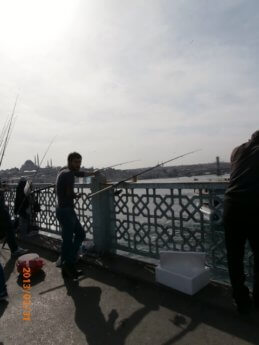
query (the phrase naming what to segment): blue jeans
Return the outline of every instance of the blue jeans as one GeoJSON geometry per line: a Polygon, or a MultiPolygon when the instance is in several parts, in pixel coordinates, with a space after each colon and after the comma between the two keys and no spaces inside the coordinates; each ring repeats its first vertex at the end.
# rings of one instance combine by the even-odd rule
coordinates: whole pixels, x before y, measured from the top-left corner
{"type": "Polygon", "coordinates": [[[77,254],[80,247],[85,238],[85,233],[83,228],[78,219],[74,209],[72,208],[64,208],[56,207],[56,215],[61,227],[62,231],[62,241],[63,239],[61,250],[61,260],[66,263],[74,265],[76,261],[77,254]]]}
{"type": "Polygon", "coordinates": [[[4,292],[6,289],[6,287],[4,275],[4,271],[2,266],[0,262],[0,293],[4,292]]]}

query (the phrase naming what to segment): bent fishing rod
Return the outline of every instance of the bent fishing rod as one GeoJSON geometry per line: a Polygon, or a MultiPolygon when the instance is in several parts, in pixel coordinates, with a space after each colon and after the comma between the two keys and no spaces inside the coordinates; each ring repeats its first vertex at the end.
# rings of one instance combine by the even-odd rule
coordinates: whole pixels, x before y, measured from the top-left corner
{"type": "Polygon", "coordinates": [[[8,130],[8,129],[10,122],[10,121],[12,114],[9,116],[7,116],[6,120],[2,128],[0,136],[0,146],[1,148],[2,144],[5,140],[5,136],[8,130]]]}
{"type": "Polygon", "coordinates": [[[3,143],[3,145],[1,149],[1,155],[0,166],[1,166],[6,149],[9,142],[10,136],[12,132],[13,128],[13,124],[14,116],[18,98],[18,96],[17,95],[15,102],[12,113],[9,119],[10,120],[7,120],[6,124],[2,131],[2,135],[1,144],[3,143]]]}
{"type": "MultiPolygon", "coordinates": [[[[129,161],[121,163],[116,164],[114,165],[99,169],[93,171],[93,174],[99,172],[107,170],[118,166],[130,163],[140,161],[138,160],[132,160],[134,161],[129,161]]],[[[44,190],[55,187],[56,184],[50,184],[52,185],[45,186],[41,188],[39,188],[31,192],[32,193],[36,193],[41,191],[44,190]]]]}
{"type": "Polygon", "coordinates": [[[0,136],[0,147],[1,147],[3,142],[5,138],[5,134],[7,130],[9,121],[10,121],[10,117],[7,117],[7,118],[2,128],[0,136]]]}
{"type": "Polygon", "coordinates": [[[90,198],[97,195],[110,189],[115,188],[123,183],[128,181],[129,180],[134,179],[143,174],[153,170],[165,164],[173,161],[196,152],[201,151],[201,149],[197,149],[199,150],[196,150],[174,157],[170,159],[145,170],[141,172],[122,180],[116,183],[102,189],[96,192],[92,193],[87,196],[87,198],[90,198]]]}
{"type": "Polygon", "coordinates": [[[1,154],[0,161],[0,167],[1,167],[6,150],[7,146],[9,142],[10,136],[12,131],[13,123],[14,116],[17,103],[18,99],[18,95],[17,95],[13,109],[12,113],[10,117],[9,121],[7,121],[7,124],[5,129],[3,129],[3,137],[1,144],[3,143],[1,150],[0,156],[1,154]]]}

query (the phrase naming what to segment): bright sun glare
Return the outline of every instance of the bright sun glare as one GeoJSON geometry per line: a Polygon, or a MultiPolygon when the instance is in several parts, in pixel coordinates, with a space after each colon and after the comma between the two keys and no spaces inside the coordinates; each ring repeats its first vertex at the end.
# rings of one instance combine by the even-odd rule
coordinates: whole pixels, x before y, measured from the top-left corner
{"type": "Polygon", "coordinates": [[[74,18],[73,14],[77,7],[79,0],[0,0],[0,51],[6,56],[16,59],[23,58],[29,55],[39,54],[47,52],[60,36],[68,27],[72,22],[74,18]]]}

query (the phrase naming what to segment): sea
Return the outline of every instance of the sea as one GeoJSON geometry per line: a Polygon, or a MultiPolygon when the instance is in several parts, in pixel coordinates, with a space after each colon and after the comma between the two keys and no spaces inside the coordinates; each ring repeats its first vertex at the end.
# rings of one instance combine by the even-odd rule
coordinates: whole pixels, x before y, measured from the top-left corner
{"type": "Polygon", "coordinates": [[[229,174],[220,175],[220,176],[208,174],[206,175],[200,175],[188,177],[187,176],[171,178],[150,179],[139,180],[138,182],[149,183],[149,182],[154,183],[182,183],[186,182],[190,183],[195,182],[226,182],[229,178],[229,174]]]}

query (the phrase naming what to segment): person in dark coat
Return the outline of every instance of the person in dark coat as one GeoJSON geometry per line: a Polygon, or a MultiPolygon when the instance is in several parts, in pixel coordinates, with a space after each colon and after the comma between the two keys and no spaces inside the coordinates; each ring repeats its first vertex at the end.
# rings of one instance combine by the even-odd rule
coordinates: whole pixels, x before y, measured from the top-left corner
{"type": "Polygon", "coordinates": [[[234,300],[240,313],[247,313],[251,311],[253,303],[259,309],[259,131],[255,131],[248,142],[242,144],[234,149],[231,155],[231,168],[230,181],[225,193],[224,204],[224,214],[223,218],[224,222],[226,247],[227,251],[228,266],[233,295],[234,300]],[[253,299],[251,299],[248,288],[245,284],[244,261],[245,244],[248,240],[253,253],[254,259],[253,299]]]}
{"type": "Polygon", "coordinates": [[[19,182],[16,189],[16,194],[14,206],[14,214],[18,216],[19,216],[19,226],[20,232],[22,237],[26,236],[29,232],[30,218],[29,209],[30,207],[29,196],[25,196],[24,189],[26,185],[26,179],[22,177],[19,182]]]}
{"type": "Polygon", "coordinates": [[[32,232],[37,228],[35,224],[36,216],[37,212],[40,212],[40,206],[37,200],[38,199],[37,194],[33,192],[33,187],[31,181],[27,180],[23,177],[22,177],[19,182],[16,189],[16,193],[14,209],[14,214],[19,216],[19,226],[21,237],[33,235],[36,231],[32,232]]]}

